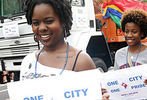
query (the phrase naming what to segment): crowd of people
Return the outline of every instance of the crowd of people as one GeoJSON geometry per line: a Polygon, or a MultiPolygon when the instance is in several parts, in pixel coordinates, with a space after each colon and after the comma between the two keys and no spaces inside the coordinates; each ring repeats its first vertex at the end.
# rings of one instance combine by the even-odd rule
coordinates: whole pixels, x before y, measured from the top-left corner
{"type": "MultiPolygon", "coordinates": [[[[43,44],[43,48],[40,50],[35,51],[29,54],[23,59],[20,72],[20,80],[34,79],[39,78],[48,77],[52,77],[57,76],[70,71],[74,71],[77,72],[87,70],[96,69],[96,67],[94,63],[88,54],[71,46],[67,41],[66,43],[64,38],[65,38],[69,36],[70,35],[70,31],[72,24],[72,14],[71,7],[70,3],[66,0],[26,0],[25,5],[25,11],[26,17],[28,24],[32,26],[32,29],[34,33],[34,37],[43,44]]],[[[145,38],[146,38],[147,34],[147,12],[146,12],[142,10],[131,10],[124,13],[123,14],[121,21],[121,27],[124,33],[125,40],[128,45],[127,47],[122,48],[116,52],[115,58],[114,69],[116,70],[125,68],[132,67],[144,64],[147,64],[147,55],[146,57],[147,51],[147,46],[142,43],[141,40],[145,38]]],[[[103,95],[103,100],[107,100],[109,99],[109,95],[104,95],[106,91],[106,89],[102,89],[103,95]]],[[[147,80],[145,80],[146,85],[147,84],[147,80]]]]}

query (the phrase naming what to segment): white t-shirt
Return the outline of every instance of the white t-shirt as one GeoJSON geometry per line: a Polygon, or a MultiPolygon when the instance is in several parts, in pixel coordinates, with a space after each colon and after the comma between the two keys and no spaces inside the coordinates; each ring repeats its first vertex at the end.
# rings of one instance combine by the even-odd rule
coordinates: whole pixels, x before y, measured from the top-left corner
{"type": "MultiPolygon", "coordinates": [[[[35,52],[28,54],[23,60],[21,65],[20,76],[20,80],[35,79],[35,67],[36,59],[35,52]]],[[[43,65],[38,62],[37,61],[37,65],[36,78],[41,78],[48,77],[46,78],[53,77],[59,76],[62,69],[58,69],[56,68],[50,67],[43,65]]],[[[62,73],[72,72],[74,71],[63,70],[65,71],[62,73]]]]}
{"type": "MultiPolygon", "coordinates": [[[[126,58],[127,60],[126,56],[127,56],[126,50],[128,47],[129,46],[122,48],[117,51],[115,55],[115,59],[114,68],[116,70],[126,68],[126,63],[127,63],[126,58]]],[[[132,61],[133,64],[135,62],[135,66],[142,65],[143,64],[147,64],[147,47],[145,50],[139,53],[136,63],[135,61],[137,56],[137,54],[129,53],[130,57],[132,61]]],[[[128,64],[127,64],[128,67],[130,65],[128,64]]]]}

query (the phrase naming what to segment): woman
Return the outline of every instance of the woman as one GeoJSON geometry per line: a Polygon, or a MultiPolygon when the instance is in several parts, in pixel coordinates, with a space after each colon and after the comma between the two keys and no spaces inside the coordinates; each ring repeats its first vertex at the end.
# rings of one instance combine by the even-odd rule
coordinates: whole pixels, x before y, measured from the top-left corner
{"type": "Polygon", "coordinates": [[[27,0],[25,3],[25,7],[26,16],[28,24],[32,25],[32,29],[34,33],[36,39],[42,43],[44,47],[41,50],[35,51],[32,53],[27,55],[22,62],[21,69],[21,71],[20,80],[33,79],[47,77],[57,76],[67,72],[67,70],[70,71],[77,71],[75,72],[93,69],[97,68],[96,67],[89,55],[76,49],[68,44],[69,43],[64,41],[64,39],[70,35],[70,31],[72,24],[72,14],[71,7],[70,3],[66,0],[27,0]]]}
{"type": "Polygon", "coordinates": [[[20,79],[22,80],[40,78],[44,77],[48,77],[60,75],[68,71],[77,71],[75,72],[93,69],[97,68],[96,67],[89,55],[76,49],[68,44],[68,42],[65,42],[64,38],[68,37],[70,35],[70,31],[72,24],[72,15],[71,6],[68,0],[26,0],[25,5],[26,18],[28,23],[28,24],[32,25],[32,29],[34,33],[36,39],[42,43],[44,47],[41,50],[35,51],[32,53],[27,55],[22,62],[20,79]]]}
{"type": "Polygon", "coordinates": [[[116,52],[115,58],[115,62],[114,67],[115,70],[120,69],[136,66],[144,64],[147,64],[147,46],[143,44],[142,44],[141,40],[145,38],[146,38],[147,34],[147,12],[146,12],[142,10],[132,10],[125,12],[122,17],[121,23],[122,31],[124,32],[124,36],[127,44],[128,44],[128,46],[120,49],[116,52]]]}
{"type": "MultiPolygon", "coordinates": [[[[121,21],[121,26],[122,30],[124,33],[125,40],[128,45],[127,47],[124,47],[120,49],[116,52],[115,57],[114,69],[116,70],[125,68],[132,67],[144,64],[147,64],[147,46],[141,43],[141,40],[147,37],[147,12],[146,12],[142,10],[130,10],[128,11],[123,13],[123,15],[121,21]]],[[[105,89],[103,89],[103,93],[105,93],[108,91],[105,89]]],[[[147,80],[143,81],[147,84],[147,80]]]]}
{"type": "MultiPolygon", "coordinates": [[[[123,32],[124,32],[124,36],[126,41],[128,45],[127,47],[122,48],[116,52],[115,58],[115,62],[114,67],[115,70],[120,69],[131,67],[138,66],[138,65],[147,64],[147,46],[143,44],[142,44],[141,40],[147,37],[147,12],[146,12],[142,10],[131,10],[126,12],[125,12],[122,17],[121,23],[123,32]]],[[[144,81],[146,85],[147,83],[147,79],[144,81]]]]}
{"type": "MultiPolygon", "coordinates": [[[[26,17],[28,24],[32,25],[32,29],[34,33],[36,39],[42,43],[44,47],[41,50],[35,51],[32,53],[27,55],[22,62],[21,69],[21,71],[20,80],[35,79],[37,78],[50,77],[61,75],[67,72],[68,71],[75,71],[75,72],[93,69],[97,68],[88,54],[80,51],[73,47],[68,44],[68,42],[65,42],[64,38],[68,37],[70,35],[70,31],[72,24],[72,15],[71,6],[68,0],[26,0],[25,5],[25,6],[26,17]]],[[[102,97],[106,100],[107,100],[108,96],[104,97],[102,97]]]]}

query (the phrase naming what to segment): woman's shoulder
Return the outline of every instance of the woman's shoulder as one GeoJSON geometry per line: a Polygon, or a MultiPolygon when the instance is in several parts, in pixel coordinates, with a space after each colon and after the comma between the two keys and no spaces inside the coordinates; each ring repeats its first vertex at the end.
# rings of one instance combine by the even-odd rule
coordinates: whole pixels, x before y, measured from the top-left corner
{"type": "Polygon", "coordinates": [[[75,59],[77,59],[75,70],[75,71],[79,71],[88,70],[96,68],[94,63],[90,56],[84,51],[76,49],[77,48],[73,48],[73,49],[75,52],[75,59]]]}
{"type": "Polygon", "coordinates": [[[34,60],[35,59],[35,55],[37,51],[35,51],[33,52],[28,54],[24,57],[23,62],[27,62],[31,60],[34,60]]]}
{"type": "Polygon", "coordinates": [[[145,46],[145,51],[147,51],[147,45],[143,45],[145,46]]]}
{"type": "Polygon", "coordinates": [[[36,51],[33,52],[28,54],[27,54],[22,61],[21,65],[21,69],[19,70],[21,70],[21,74],[25,72],[25,70],[26,70],[31,66],[29,65],[33,66],[31,65],[35,63],[35,55],[36,51]]]}
{"type": "Polygon", "coordinates": [[[37,51],[33,51],[35,52],[32,52],[26,55],[25,58],[30,58],[34,57],[37,51]]]}
{"type": "Polygon", "coordinates": [[[143,45],[142,48],[141,53],[144,54],[145,53],[146,55],[147,51],[147,45],[143,45]]]}
{"type": "Polygon", "coordinates": [[[128,47],[128,46],[121,48],[116,51],[116,54],[121,54],[125,52],[126,52],[126,51],[128,47]]]}
{"type": "Polygon", "coordinates": [[[85,51],[81,50],[78,49],[71,46],[71,51],[74,52],[75,55],[74,56],[79,58],[77,59],[86,58],[84,60],[88,59],[90,57],[85,51]]]}

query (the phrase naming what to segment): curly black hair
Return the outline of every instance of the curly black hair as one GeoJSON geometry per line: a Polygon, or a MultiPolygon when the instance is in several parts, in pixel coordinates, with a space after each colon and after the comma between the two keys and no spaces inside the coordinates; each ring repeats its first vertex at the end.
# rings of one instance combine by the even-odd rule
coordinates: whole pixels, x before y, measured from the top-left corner
{"type": "Polygon", "coordinates": [[[24,10],[27,21],[27,22],[30,26],[32,23],[32,17],[33,11],[35,6],[43,3],[46,4],[51,5],[53,8],[55,12],[59,17],[61,24],[64,24],[65,25],[64,30],[65,30],[64,35],[64,37],[68,37],[70,35],[70,31],[68,30],[71,30],[72,22],[73,19],[72,16],[71,4],[70,4],[69,0],[25,0],[24,5],[24,10]]]}
{"type": "Polygon", "coordinates": [[[121,20],[121,27],[123,32],[125,32],[125,25],[128,23],[132,22],[136,24],[140,27],[141,31],[142,34],[143,32],[143,36],[140,38],[143,39],[147,37],[147,12],[143,10],[139,9],[135,9],[137,10],[131,10],[124,12],[121,20]]]}

